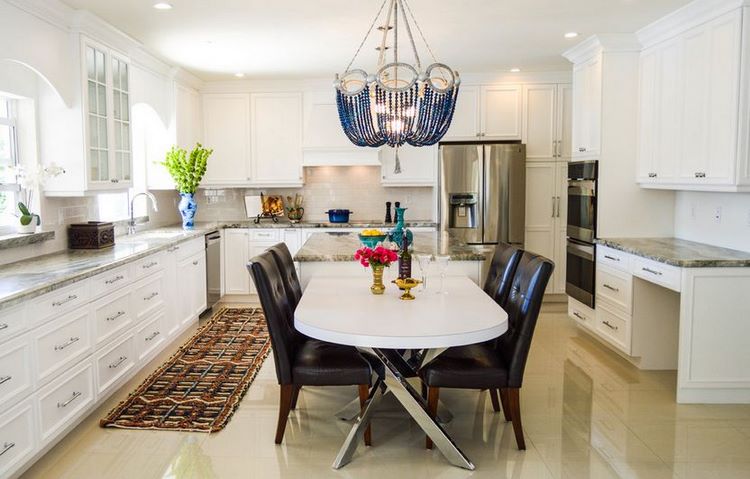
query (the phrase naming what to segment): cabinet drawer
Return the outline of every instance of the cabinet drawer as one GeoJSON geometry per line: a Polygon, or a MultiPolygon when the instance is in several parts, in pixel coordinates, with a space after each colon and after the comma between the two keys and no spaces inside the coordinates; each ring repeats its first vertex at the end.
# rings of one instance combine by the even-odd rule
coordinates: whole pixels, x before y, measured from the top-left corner
{"type": "Polygon", "coordinates": [[[596,319],[594,310],[586,306],[571,298],[569,298],[568,309],[568,315],[580,325],[593,330],[596,328],[596,319]]]}
{"type": "MultiPolygon", "coordinates": [[[[149,278],[137,284],[132,297],[132,302],[135,312],[135,318],[139,321],[152,314],[164,305],[164,301],[163,274],[160,273],[153,278],[149,278]]],[[[183,302],[184,298],[178,300],[183,302]]]]}
{"type": "Polygon", "coordinates": [[[27,329],[26,316],[26,309],[23,304],[21,304],[16,306],[0,311],[0,343],[1,343],[21,333],[27,329]]]}
{"type": "Polygon", "coordinates": [[[99,344],[112,338],[130,326],[134,321],[134,317],[131,305],[131,294],[127,291],[121,291],[121,292],[105,297],[93,305],[94,315],[94,327],[95,343],[99,344]]]}
{"type": "Polygon", "coordinates": [[[16,399],[30,392],[33,386],[32,361],[31,347],[27,335],[2,346],[0,350],[0,406],[3,410],[16,399]]]}
{"type": "Polygon", "coordinates": [[[600,264],[625,272],[630,272],[630,264],[632,256],[628,253],[601,245],[597,245],[596,251],[598,265],[600,264]]]}
{"type": "Polygon", "coordinates": [[[33,403],[28,399],[0,417],[0,477],[10,477],[15,470],[26,462],[34,454],[36,448],[34,414],[33,403]]]}
{"type": "Polygon", "coordinates": [[[134,367],[137,359],[134,336],[130,334],[108,349],[98,354],[95,361],[97,376],[97,394],[102,395],[115,384],[134,367]]]}
{"type": "Polygon", "coordinates": [[[641,278],[647,281],[662,285],[679,293],[681,286],[681,269],[677,267],[651,260],[646,258],[636,257],[632,263],[632,274],[641,278]]]}
{"type": "Polygon", "coordinates": [[[53,438],[63,429],[72,423],[80,414],[85,413],[94,400],[93,372],[90,361],[86,361],[72,370],[67,372],[60,378],[41,390],[38,395],[41,423],[41,443],[44,444],[53,438]]]}
{"type": "Polygon", "coordinates": [[[197,253],[197,252],[205,249],[205,241],[203,235],[201,237],[180,243],[167,249],[167,252],[176,253],[178,261],[184,259],[197,253]]]}
{"type": "Polygon", "coordinates": [[[131,265],[126,265],[97,275],[91,278],[91,291],[92,299],[117,290],[129,283],[132,279],[132,274],[129,267],[131,265]]]}
{"type": "Polygon", "coordinates": [[[249,237],[250,237],[250,241],[265,241],[263,242],[272,241],[279,241],[280,235],[279,236],[280,230],[261,230],[251,229],[249,237]]]}
{"type": "Polygon", "coordinates": [[[138,261],[133,264],[133,279],[139,279],[160,271],[164,269],[164,261],[165,253],[160,253],[149,256],[138,261]]]}
{"type": "Polygon", "coordinates": [[[611,308],[606,306],[606,304],[599,302],[596,312],[597,322],[597,333],[616,347],[627,354],[630,355],[631,338],[630,327],[631,323],[630,318],[616,314],[611,308]]]}
{"type": "Polygon", "coordinates": [[[163,313],[159,313],[152,319],[147,321],[145,325],[140,328],[136,334],[136,338],[138,350],[138,356],[139,360],[145,360],[153,352],[157,350],[166,341],[168,330],[165,326],[165,317],[163,313]]]}
{"type": "Polygon", "coordinates": [[[632,309],[632,274],[609,268],[605,266],[598,265],[596,273],[596,294],[598,298],[603,298],[629,314],[632,309]]]}
{"type": "Polygon", "coordinates": [[[81,281],[70,286],[48,293],[37,298],[32,301],[28,311],[28,316],[30,325],[39,324],[53,317],[59,317],[59,315],[77,308],[87,303],[89,299],[89,283],[86,281],[81,281]]]}
{"type": "Polygon", "coordinates": [[[40,382],[48,379],[53,375],[87,354],[91,351],[91,342],[88,311],[73,313],[57,320],[41,329],[35,337],[38,373],[40,382]]]}

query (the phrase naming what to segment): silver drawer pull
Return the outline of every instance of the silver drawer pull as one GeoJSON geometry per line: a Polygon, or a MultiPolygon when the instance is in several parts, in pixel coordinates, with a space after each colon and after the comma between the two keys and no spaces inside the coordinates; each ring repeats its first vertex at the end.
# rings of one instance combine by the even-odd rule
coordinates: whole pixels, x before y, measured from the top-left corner
{"type": "Polygon", "coordinates": [[[10,443],[6,442],[3,445],[3,449],[4,450],[0,451],[0,456],[1,456],[7,452],[14,447],[15,447],[15,443],[11,442],[10,443]]]}
{"type": "Polygon", "coordinates": [[[663,273],[659,271],[654,270],[649,268],[643,267],[642,270],[643,271],[656,275],[660,276],[664,274],[663,273]]]}
{"type": "Polygon", "coordinates": [[[173,252],[179,250],[180,248],[179,246],[175,246],[167,249],[168,252],[173,252]]]}
{"type": "Polygon", "coordinates": [[[53,302],[51,306],[58,307],[69,302],[74,300],[78,298],[78,296],[76,295],[69,295],[66,299],[59,301],[53,302]]]}
{"type": "Polygon", "coordinates": [[[54,348],[55,351],[63,350],[73,344],[79,341],[81,337],[71,337],[68,341],[60,345],[56,345],[54,348]]]}
{"type": "Polygon", "coordinates": [[[12,379],[12,376],[2,376],[4,377],[0,377],[0,385],[4,384],[6,382],[12,379]]]}
{"type": "Polygon", "coordinates": [[[80,392],[74,391],[71,397],[71,398],[66,401],[62,403],[58,402],[57,405],[58,408],[64,408],[66,407],[72,402],[78,398],[83,394],[80,392]]]}
{"type": "Polygon", "coordinates": [[[124,311],[119,311],[114,315],[106,318],[106,321],[113,321],[126,314],[126,312],[124,311]]]}
{"type": "Polygon", "coordinates": [[[110,364],[108,367],[111,369],[115,369],[128,359],[126,356],[120,356],[118,360],[114,363],[110,364]]]}
{"type": "Polygon", "coordinates": [[[150,263],[142,265],[143,270],[144,269],[148,269],[152,267],[157,265],[159,263],[157,262],[150,262],[150,263]]]}
{"type": "Polygon", "coordinates": [[[620,260],[620,258],[615,257],[607,255],[604,255],[604,258],[614,261],[619,262],[620,260]]]}
{"type": "Polygon", "coordinates": [[[196,260],[191,263],[194,265],[198,265],[199,261],[197,260],[196,260]]]}
{"type": "Polygon", "coordinates": [[[604,287],[611,290],[611,291],[615,292],[619,292],[619,288],[616,288],[608,284],[604,283],[603,286],[604,287]]]}
{"type": "Polygon", "coordinates": [[[603,324],[610,328],[611,329],[616,331],[620,328],[619,327],[611,325],[608,321],[603,321],[603,324]]]}
{"type": "Polygon", "coordinates": [[[695,177],[698,178],[704,178],[706,177],[706,173],[704,172],[695,172],[695,177]]]}
{"type": "Polygon", "coordinates": [[[105,281],[105,284],[113,284],[125,278],[121,275],[117,275],[117,276],[111,279],[105,281]]]}
{"type": "Polygon", "coordinates": [[[159,293],[158,292],[154,292],[149,295],[143,298],[144,301],[148,301],[159,295],[159,293]]]}
{"type": "Polygon", "coordinates": [[[648,177],[651,178],[655,178],[657,177],[657,173],[648,173],[648,177]]]}
{"type": "Polygon", "coordinates": [[[588,319],[586,317],[582,315],[577,312],[573,312],[573,315],[578,318],[584,321],[588,319]]]}
{"type": "Polygon", "coordinates": [[[145,341],[150,341],[157,337],[160,333],[159,331],[154,331],[149,337],[145,338],[145,341]]]}
{"type": "Polygon", "coordinates": [[[3,330],[8,328],[10,326],[6,323],[2,323],[4,324],[0,324],[0,330],[3,330]]]}

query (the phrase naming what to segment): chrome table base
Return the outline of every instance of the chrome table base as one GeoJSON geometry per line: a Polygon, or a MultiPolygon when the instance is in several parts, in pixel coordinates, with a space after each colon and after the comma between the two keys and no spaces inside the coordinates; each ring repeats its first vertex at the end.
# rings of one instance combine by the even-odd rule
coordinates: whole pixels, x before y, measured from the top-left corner
{"type": "MultiPolygon", "coordinates": [[[[385,385],[386,391],[391,392],[428,436],[432,439],[434,444],[452,465],[473,471],[476,467],[457,446],[439,423],[428,415],[426,402],[401,373],[398,366],[377,348],[358,348],[362,352],[371,354],[378,358],[385,367],[385,376],[378,379],[371,390],[363,412],[356,420],[333,464],[333,468],[338,469],[349,463],[371,419],[373,409],[385,393],[380,386],[385,385]]],[[[423,356],[432,360],[445,350],[434,353],[429,350],[423,356]]]]}

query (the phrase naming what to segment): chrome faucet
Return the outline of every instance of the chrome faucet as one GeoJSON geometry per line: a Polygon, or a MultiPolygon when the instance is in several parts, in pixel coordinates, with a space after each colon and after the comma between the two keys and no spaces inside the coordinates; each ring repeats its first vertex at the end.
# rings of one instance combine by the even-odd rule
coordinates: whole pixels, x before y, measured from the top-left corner
{"type": "Polygon", "coordinates": [[[135,199],[142,195],[148,197],[151,201],[154,212],[158,211],[158,206],[157,201],[155,197],[152,193],[148,192],[140,192],[133,196],[130,202],[130,219],[128,225],[128,234],[134,234],[136,231],[136,225],[134,215],[134,203],[135,199]]]}

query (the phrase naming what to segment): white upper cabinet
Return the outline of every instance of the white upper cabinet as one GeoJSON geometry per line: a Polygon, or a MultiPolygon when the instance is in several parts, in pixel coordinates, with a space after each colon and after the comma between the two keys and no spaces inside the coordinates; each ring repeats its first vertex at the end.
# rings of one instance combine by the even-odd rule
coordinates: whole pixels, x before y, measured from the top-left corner
{"type": "Polygon", "coordinates": [[[406,144],[398,148],[401,170],[400,174],[394,174],[396,149],[388,147],[381,148],[380,153],[382,168],[382,185],[387,186],[434,186],[436,179],[438,149],[437,145],[422,147],[414,147],[406,144]]]}
{"type": "MultiPolygon", "coordinates": [[[[640,65],[639,154],[638,181],[643,187],[686,190],[723,191],[750,191],[750,160],[748,156],[748,132],[744,117],[750,114],[750,84],[747,80],[747,72],[742,73],[743,59],[747,63],[749,51],[743,51],[743,8],[737,8],[729,12],[716,14],[702,22],[691,21],[694,26],[668,38],[648,44],[641,56],[640,65]]],[[[657,23],[640,33],[645,39],[656,38],[664,27],[657,23]]],[[[745,31],[745,42],[750,43],[750,35],[745,31]]],[[[671,23],[669,29],[680,30],[671,23]]]]}
{"type": "Polygon", "coordinates": [[[481,91],[479,86],[467,86],[461,85],[459,91],[452,121],[444,139],[459,140],[474,140],[481,134],[481,128],[479,112],[481,91]]]}
{"type": "Polygon", "coordinates": [[[481,96],[481,121],[482,130],[480,136],[489,139],[505,139],[510,140],[521,139],[522,111],[522,85],[493,85],[482,87],[481,96]]]}
{"type": "Polygon", "coordinates": [[[341,126],[336,101],[336,91],[332,88],[328,90],[313,90],[304,92],[303,125],[303,166],[352,166],[356,165],[379,166],[378,149],[357,147],[348,139],[341,126]]]}
{"type": "Polygon", "coordinates": [[[209,159],[206,173],[201,184],[205,187],[214,186],[240,186],[249,185],[250,179],[250,95],[242,93],[222,94],[204,94],[202,103],[203,111],[203,135],[206,147],[214,150],[213,154],[209,159]]]}
{"type": "Polygon", "coordinates": [[[522,86],[515,84],[499,84],[497,85],[471,86],[461,85],[451,126],[445,136],[444,140],[474,140],[478,138],[490,140],[520,140],[522,127],[522,86]]]}
{"type": "Polygon", "coordinates": [[[544,84],[532,84],[523,86],[523,131],[522,140],[526,145],[527,161],[551,161],[559,158],[570,159],[570,153],[572,92],[570,85],[544,84]]]}
{"type": "Polygon", "coordinates": [[[194,89],[174,81],[174,110],[175,144],[188,150],[192,149],[196,144],[202,142],[201,107],[201,101],[200,94],[194,89]]]}
{"type": "Polygon", "coordinates": [[[572,154],[574,159],[597,158],[600,154],[601,135],[602,75],[601,54],[597,54],[592,58],[574,66],[573,75],[573,109],[572,154]]]}
{"type": "Polygon", "coordinates": [[[80,109],[64,110],[56,107],[43,96],[40,102],[40,126],[43,137],[52,140],[42,145],[43,156],[50,156],[66,170],[65,174],[51,180],[45,188],[45,194],[49,196],[79,196],[96,191],[124,190],[132,185],[132,147],[130,69],[129,60],[102,44],[97,43],[85,37],[81,37],[81,74],[82,84],[80,109]],[[72,139],[79,135],[83,151],[71,151],[66,147],[77,142],[72,139]],[[56,140],[62,136],[68,136],[64,141],[66,148],[58,148],[56,140]],[[79,123],[72,122],[72,117],[78,112],[82,115],[79,123]],[[56,133],[50,130],[57,129],[56,133]]]}
{"type": "Polygon", "coordinates": [[[252,183],[265,186],[301,186],[303,182],[302,165],[302,97],[301,93],[265,93],[251,94],[251,157],[252,183]]]}

